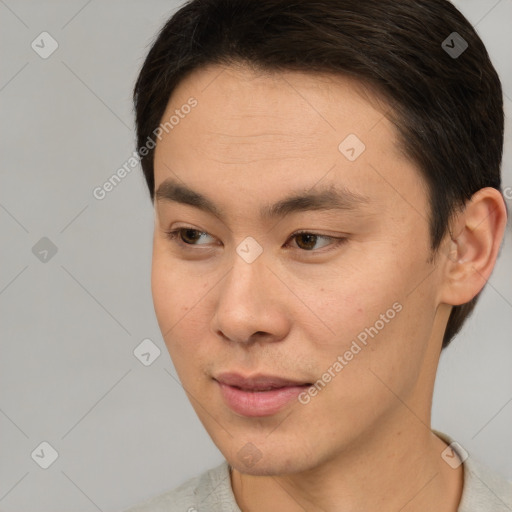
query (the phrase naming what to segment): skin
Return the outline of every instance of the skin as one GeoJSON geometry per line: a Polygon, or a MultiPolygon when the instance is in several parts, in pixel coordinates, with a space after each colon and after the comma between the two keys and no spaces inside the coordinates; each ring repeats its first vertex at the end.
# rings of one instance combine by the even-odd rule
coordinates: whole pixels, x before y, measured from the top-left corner
{"type": "Polygon", "coordinates": [[[442,337],[452,305],[465,303],[480,291],[492,271],[506,221],[505,205],[498,190],[481,189],[451,224],[453,239],[447,235],[434,260],[431,256],[426,187],[417,167],[400,152],[395,127],[386,117],[386,104],[354,79],[296,72],[258,73],[246,67],[213,65],[199,69],[182,81],[170,99],[164,120],[194,95],[199,104],[157,143],[155,158],[155,190],[169,177],[206,196],[224,213],[222,218],[174,201],[156,200],[152,274],[152,290],[157,319],[179,378],[201,422],[232,467],[231,482],[235,498],[243,512],[274,510],[301,511],[457,511],[463,483],[463,466],[453,469],[440,457],[447,444],[430,431],[431,402],[442,337]],[[236,414],[225,405],[214,377],[225,370],[247,375],[262,373],[315,383],[351,345],[361,331],[373,325],[396,302],[403,308],[306,406],[295,400],[273,416],[252,418],[236,414]],[[259,218],[259,209],[294,192],[314,191],[332,184],[369,198],[354,210],[302,211],[269,221],[259,218]],[[352,163],[337,148],[348,134],[356,134],[367,149],[352,163]],[[256,260],[249,264],[235,252],[238,245],[250,235],[264,250],[256,260]],[[171,241],[165,233],[180,227],[207,233],[186,244],[179,236],[171,241]],[[347,239],[340,245],[321,237],[312,242],[292,236],[298,230],[347,239]],[[252,450],[259,458],[255,464],[245,464],[239,450],[252,450]]]}

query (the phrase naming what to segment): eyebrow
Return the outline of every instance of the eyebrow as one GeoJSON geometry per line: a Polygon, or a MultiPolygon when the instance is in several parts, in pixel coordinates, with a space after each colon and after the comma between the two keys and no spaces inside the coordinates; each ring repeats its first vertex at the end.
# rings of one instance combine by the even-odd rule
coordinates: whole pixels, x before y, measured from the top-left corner
{"type": "MultiPolygon", "coordinates": [[[[343,210],[352,211],[369,203],[369,198],[344,188],[335,187],[332,183],[330,187],[314,191],[296,192],[273,204],[263,206],[260,210],[260,217],[267,220],[299,212],[321,210],[343,210]]],[[[170,201],[192,206],[211,214],[221,219],[225,219],[225,213],[213,201],[202,194],[186,186],[171,179],[167,179],[161,183],[155,193],[157,202],[170,201]]]]}

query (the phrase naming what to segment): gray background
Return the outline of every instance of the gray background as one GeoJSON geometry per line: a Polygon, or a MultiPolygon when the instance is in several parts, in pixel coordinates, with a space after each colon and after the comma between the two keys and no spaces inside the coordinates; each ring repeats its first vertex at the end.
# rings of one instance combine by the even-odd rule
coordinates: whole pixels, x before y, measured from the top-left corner
{"type": "MultiPolygon", "coordinates": [[[[153,212],[139,166],[101,201],[94,198],[91,191],[106,181],[131,155],[135,145],[130,90],[155,33],[179,3],[159,0],[57,1],[0,0],[0,43],[2,63],[0,79],[1,152],[0,225],[2,236],[2,262],[0,269],[1,356],[0,361],[0,508],[4,511],[118,511],[178,485],[187,478],[219,463],[223,458],[202,428],[178,383],[154,316],[150,288],[150,271],[153,212]],[[149,337],[162,353],[150,366],[144,366],[133,354],[134,348],[149,337]],[[30,46],[42,31],[48,31],[60,47],[44,60],[30,46]],[[60,454],[48,469],[42,469],[30,454],[45,440],[60,454]],[[58,252],[42,261],[31,250],[43,236],[51,240],[58,252]]],[[[454,437],[473,455],[512,479],[512,374],[510,367],[512,352],[512,249],[510,223],[501,257],[477,310],[459,337],[443,355],[434,398],[433,427],[454,437]]],[[[461,1],[455,3],[477,27],[504,82],[508,136],[511,132],[512,67],[507,56],[512,45],[512,0],[461,1]]],[[[511,144],[508,139],[503,167],[505,186],[512,187],[511,144]]]]}

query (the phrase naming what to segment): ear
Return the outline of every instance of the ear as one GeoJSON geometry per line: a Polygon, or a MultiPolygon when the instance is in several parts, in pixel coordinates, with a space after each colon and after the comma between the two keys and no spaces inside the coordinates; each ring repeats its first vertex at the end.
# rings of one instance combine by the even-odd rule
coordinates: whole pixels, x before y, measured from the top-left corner
{"type": "Polygon", "coordinates": [[[467,203],[464,210],[457,215],[452,225],[452,236],[448,243],[448,257],[445,267],[443,285],[440,291],[440,302],[452,305],[460,305],[468,302],[480,292],[489,278],[494,267],[506,226],[507,218],[506,207],[501,192],[493,188],[488,187],[478,190],[467,203]]]}

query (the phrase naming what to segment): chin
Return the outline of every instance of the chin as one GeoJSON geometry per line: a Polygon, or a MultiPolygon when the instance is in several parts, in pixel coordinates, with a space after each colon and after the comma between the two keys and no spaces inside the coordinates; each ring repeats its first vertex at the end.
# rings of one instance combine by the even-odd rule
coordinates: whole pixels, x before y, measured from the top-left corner
{"type": "Polygon", "coordinates": [[[316,463],[312,456],[307,456],[304,450],[300,450],[295,446],[291,446],[287,448],[282,446],[279,447],[269,446],[259,449],[253,444],[249,442],[237,451],[231,449],[229,454],[225,450],[221,450],[229,464],[241,474],[256,476],[276,476],[288,474],[298,473],[309,470],[315,467],[316,463]]]}
{"type": "Polygon", "coordinates": [[[240,473],[242,474],[254,476],[278,476],[300,472],[309,468],[302,468],[292,461],[268,461],[264,462],[261,460],[253,465],[252,466],[239,461],[237,457],[235,460],[228,460],[228,463],[240,473]]]}

